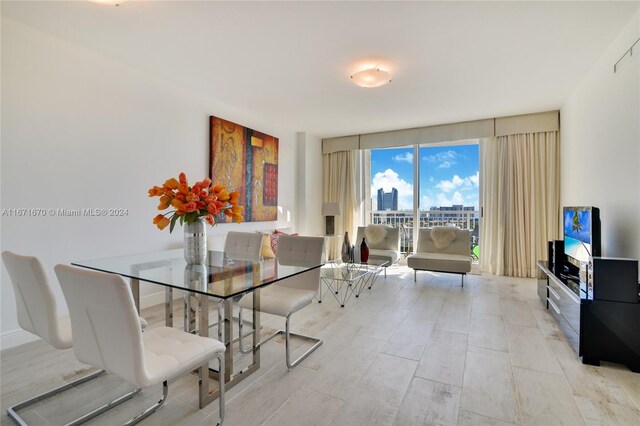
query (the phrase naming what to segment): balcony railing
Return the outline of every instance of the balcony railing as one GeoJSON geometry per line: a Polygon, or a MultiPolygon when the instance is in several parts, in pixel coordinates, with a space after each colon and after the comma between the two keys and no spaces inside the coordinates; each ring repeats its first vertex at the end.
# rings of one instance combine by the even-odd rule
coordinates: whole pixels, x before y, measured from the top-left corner
{"type": "MultiPolygon", "coordinates": [[[[453,210],[449,211],[433,210],[421,210],[419,213],[419,227],[424,228],[436,226],[454,226],[464,229],[472,231],[471,244],[472,255],[476,260],[478,257],[477,247],[478,243],[478,234],[477,229],[479,218],[479,211],[473,210],[453,210]]],[[[413,242],[414,216],[412,211],[390,211],[371,211],[370,224],[384,224],[399,228],[401,237],[401,251],[404,253],[412,253],[414,248],[414,240],[413,242]]]]}

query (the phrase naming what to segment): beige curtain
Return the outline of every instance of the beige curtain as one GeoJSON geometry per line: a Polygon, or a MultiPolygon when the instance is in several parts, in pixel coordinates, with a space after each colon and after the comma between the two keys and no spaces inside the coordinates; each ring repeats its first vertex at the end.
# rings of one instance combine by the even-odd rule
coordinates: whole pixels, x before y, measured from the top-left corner
{"type": "Polygon", "coordinates": [[[554,131],[503,136],[481,140],[482,188],[483,217],[480,243],[482,271],[500,275],[523,277],[536,277],[536,262],[547,257],[547,241],[558,238],[559,232],[559,133],[554,131]]]}
{"type": "Polygon", "coordinates": [[[346,231],[348,231],[352,239],[356,237],[354,233],[356,224],[357,205],[356,196],[356,159],[357,152],[353,151],[341,151],[323,155],[323,202],[339,202],[342,214],[336,218],[335,224],[337,234],[342,234],[346,231]]]}

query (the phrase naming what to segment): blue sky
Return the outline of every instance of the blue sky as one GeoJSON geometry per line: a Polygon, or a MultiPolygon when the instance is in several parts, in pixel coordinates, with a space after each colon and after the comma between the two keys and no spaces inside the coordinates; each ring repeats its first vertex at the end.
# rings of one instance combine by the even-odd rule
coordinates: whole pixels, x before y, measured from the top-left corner
{"type": "MultiPolygon", "coordinates": [[[[478,144],[470,145],[427,147],[420,148],[420,210],[427,210],[434,206],[450,206],[454,204],[462,204],[466,206],[474,206],[477,210],[479,205],[478,188],[479,167],[478,150],[478,144]]],[[[413,147],[409,148],[371,150],[371,192],[373,199],[372,209],[377,209],[376,197],[378,188],[382,187],[387,193],[393,186],[399,190],[399,210],[411,210],[413,205],[413,147]]]]}

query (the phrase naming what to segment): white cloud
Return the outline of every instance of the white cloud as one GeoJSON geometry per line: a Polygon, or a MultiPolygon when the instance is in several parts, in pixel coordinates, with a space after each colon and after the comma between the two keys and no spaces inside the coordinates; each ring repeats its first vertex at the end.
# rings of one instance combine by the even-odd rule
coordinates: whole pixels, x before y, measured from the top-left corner
{"type": "Polygon", "coordinates": [[[459,155],[456,151],[450,150],[448,151],[440,152],[436,154],[422,157],[422,160],[426,161],[430,163],[438,163],[437,168],[449,168],[457,163],[457,159],[459,155]]]}
{"type": "MultiPolygon", "coordinates": [[[[413,207],[413,185],[400,178],[397,172],[391,169],[388,169],[383,172],[379,172],[375,174],[372,180],[371,193],[372,197],[376,200],[378,188],[382,188],[386,192],[390,192],[392,188],[396,188],[398,191],[398,210],[411,210],[413,207]]],[[[376,209],[376,202],[374,200],[372,208],[376,209]]]]}
{"type": "Polygon", "coordinates": [[[436,203],[438,207],[457,205],[464,205],[464,199],[462,195],[459,191],[455,191],[450,199],[443,193],[439,193],[437,196],[436,203]]]}
{"type": "Polygon", "coordinates": [[[408,152],[403,154],[399,154],[393,157],[393,160],[399,162],[406,162],[412,164],[413,164],[413,159],[414,157],[412,153],[408,152]]]}
{"type": "Polygon", "coordinates": [[[455,174],[451,180],[443,180],[438,183],[435,186],[445,192],[450,192],[454,190],[460,190],[464,191],[473,189],[478,187],[479,177],[478,171],[476,174],[468,177],[462,178],[455,174]]]}
{"type": "Polygon", "coordinates": [[[469,178],[476,188],[477,187],[479,186],[479,171],[477,171],[475,175],[469,176],[469,178]]]}
{"type": "Polygon", "coordinates": [[[429,196],[425,195],[421,196],[420,204],[419,208],[422,210],[430,210],[433,205],[434,205],[432,200],[429,196]]]}

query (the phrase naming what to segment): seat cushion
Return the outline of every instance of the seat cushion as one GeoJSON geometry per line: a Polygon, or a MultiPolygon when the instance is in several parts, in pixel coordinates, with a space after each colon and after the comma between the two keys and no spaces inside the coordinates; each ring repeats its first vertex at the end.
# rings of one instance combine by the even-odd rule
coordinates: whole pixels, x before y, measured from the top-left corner
{"type": "MultiPolygon", "coordinates": [[[[316,291],[300,289],[282,286],[277,284],[273,284],[260,290],[260,312],[262,312],[285,317],[310,303],[317,294],[316,291]]],[[[253,295],[250,293],[242,297],[239,303],[240,307],[246,309],[253,309],[253,295]]]]}
{"type": "Polygon", "coordinates": [[[471,257],[464,255],[437,253],[417,253],[407,257],[407,264],[410,268],[422,270],[428,270],[444,272],[459,273],[465,273],[471,271],[471,257]]]}
{"type": "Polygon", "coordinates": [[[216,355],[225,351],[225,345],[217,340],[187,333],[177,329],[166,327],[161,327],[148,330],[142,333],[144,348],[144,356],[146,368],[146,383],[140,383],[145,387],[157,385],[181,373],[195,368],[216,355]]]}
{"type": "Polygon", "coordinates": [[[388,266],[398,261],[399,257],[399,252],[394,250],[370,249],[369,252],[369,257],[375,259],[381,259],[386,260],[389,262],[388,266]]]}

